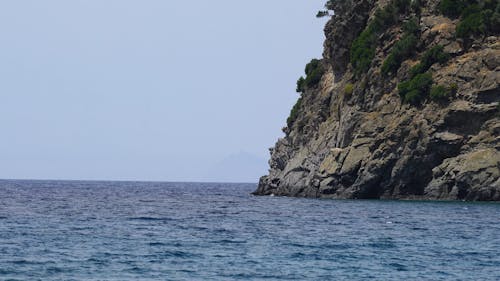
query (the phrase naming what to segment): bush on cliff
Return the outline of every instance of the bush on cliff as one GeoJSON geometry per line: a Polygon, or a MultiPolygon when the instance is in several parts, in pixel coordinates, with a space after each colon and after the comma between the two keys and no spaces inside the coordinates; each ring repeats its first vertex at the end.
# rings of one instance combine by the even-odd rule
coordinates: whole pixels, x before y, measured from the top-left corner
{"type": "Polygon", "coordinates": [[[313,87],[319,83],[321,79],[321,78],[325,72],[325,70],[320,60],[316,59],[313,59],[306,65],[305,70],[306,78],[302,77],[298,78],[297,84],[296,91],[300,93],[306,92],[305,91],[308,86],[308,88],[313,87]]]}
{"type": "Polygon", "coordinates": [[[424,73],[435,63],[444,63],[448,61],[450,57],[449,53],[444,52],[444,47],[440,45],[436,45],[430,49],[425,52],[422,56],[419,63],[413,67],[412,67],[410,71],[411,77],[413,77],[418,74],[424,73]]]}
{"type": "Polygon", "coordinates": [[[418,40],[416,36],[412,34],[405,34],[402,39],[395,44],[389,55],[383,64],[381,70],[384,75],[391,73],[395,73],[399,68],[402,62],[409,57],[414,54],[418,40]]]}
{"type": "Polygon", "coordinates": [[[457,92],[457,84],[454,83],[447,87],[446,87],[442,85],[438,85],[432,86],[431,90],[430,91],[430,98],[435,101],[444,100],[448,99],[449,97],[457,92]]]}
{"type": "Polygon", "coordinates": [[[415,105],[420,103],[423,100],[429,95],[429,91],[433,82],[431,73],[427,72],[428,73],[419,74],[414,77],[410,80],[402,82],[398,85],[399,94],[402,98],[403,102],[413,104],[415,105]]]}
{"type": "Polygon", "coordinates": [[[395,73],[400,67],[402,62],[412,56],[415,52],[417,45],[418,41],[417,36],[420,29],[416,19],[414,17],[403,25],[403,29],[404,33],[403,37],[395,44],[390,53],[384,62],[381,69],[383,75],[387,75],[390,73],[395,73]]]}
{"type": "Polygon", "coordinates": [[[432,86],[432,87],[430,91],[430,98],[433,100],[440,100],[445,99],[450,95],[450,91],[444,86],[442,85],[441,85],[432,86]]]}
{"type": "Polygon", "coordinates": [[[410,0],[393,0],[382,9],[377,9],[373,19],[353,42],[350,52],[350,62],[353,67],[355,75],[358,76],[368,70],[375,56],[377,43],[378,43],[378,35],[386,29],[397,22],[400,13],[406,13],[411,2],[410,0]]]}
{"type": "Polygon", "coordinates": [[[345,85],[344,90],[344,96],[346,97],[350,97],[352,94],[354,90],[354,85],[351,83],[349,83],[345,85]]]}
{"type": "Polygon", "coordinates": [[[354,41],[351,48],[350,61],[354,69],[354,72],[357,76],[367,71],[368,70],[375,55],[375,50],[376,34],[374,31],[372,26],[370,26],[362,32],[354,41]]]}
{"type": "Polygon", "coordinates": [[[473,35],[486,35],[488,28],[487,24],[491,15],[488,11],[479,11],[477,12],[471,13],[463,18],[457,25],[456,30],[456,36],[460,38],[467,38],[473,35]]]}
{"type": "Polygon", "coordinates": [[[297,81],[296,92],[301,93],[305,91],[304,84],[305,86],[305,81],[304,77],[301,76],[297,81]]]}
{"type": "Polygon", "coordinates": [[[447,16],[451,18],[458,18],[467,5],[468,4],[467,2],[469,1],[459,0],[443,0],[439,3],[438,8],[439,10],[442,14],[447,16]]]}
{"type": "Polygon", "coordinates": [[[441,0],[438,7],[441,13],[451,18],[460,18],[460,22],[457,24],[456,31],[456,36],[460,38],[467,39],[472,36],[493,34],[497,34],[500,30],[500,2],[496,0],[441,0]]]}
{"type": "Polygon", "coordinates": [[[322,11],[318,11],[316,15],[317,18],[321,18],[324,17],[329,16],[329,12],[328,11],[320,10],[322,11]]]}
{"type": "Polygon", "coordinates": [[[303,99],[301,95],[297,101],[296,103],[292,108],[289,116],[287,119],[287,125],[290,129],[291,128],[296,119],[297,119],[300,107],[301,107],[302,99],[303,99]]]}

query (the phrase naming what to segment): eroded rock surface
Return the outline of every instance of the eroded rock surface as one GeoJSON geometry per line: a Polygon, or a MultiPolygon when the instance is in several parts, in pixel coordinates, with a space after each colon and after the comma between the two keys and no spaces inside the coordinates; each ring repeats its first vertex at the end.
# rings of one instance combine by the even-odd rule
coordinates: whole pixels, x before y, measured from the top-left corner
{"type": "Polygon", "coordinates": [[[322,63],[327,70],[318,86],[305,90],[297,119],[293,124],[284,130],[286,134],[271,150],[269,174],[260,179],[256,195],[271,195],[340,198],[435,199],[444,200],[500,200],[500,112],[500,44],[498,36],[478,36],[466,45],[455,37],[457,20],[445,17],[436,11],[436,1],[424,1],[419,15],[407,14],[406,18],[415,17],[419,19],[420,34],[418,51],[414,56],[404,61],[395,76],[383,77],[380,68],[396,39],[401,37],[401,24],[397,24],[380,35],[381,41],[369,70],[361,76],[355,76],[349,60],[349,50],[353,41],[373,17],[376,8],[384,5],[388,1],[359,0],[355,1],[337,1],[337,11],[325,27],[326,40],[322,63]],[[432,65],[430,69],[435,85],[453,85],[455,92],[448,99],[441,101],[427,99],[417,105],[403,103],[398,93],[397,85],[409,75],[410,68],[418,62],[418,58],[429,46],[442,45],[451,58],[445,63],[432,65]],[[352,93],[345,91],[347,84],[353,85],[352,93]]]}

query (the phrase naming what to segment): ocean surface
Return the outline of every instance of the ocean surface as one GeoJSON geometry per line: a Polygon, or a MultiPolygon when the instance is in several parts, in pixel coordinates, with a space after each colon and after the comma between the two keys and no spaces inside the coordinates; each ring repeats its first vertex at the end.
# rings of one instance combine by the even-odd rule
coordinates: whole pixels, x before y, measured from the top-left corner
{"type": "Polygon", "coordinates": [[[28,181],[0,180],[0,280],[500,280],[500,204],[494,203],[327,200],[250,196],[250,192],[257,188],[254,184],[108,182],[62,181],[28,181]]]}

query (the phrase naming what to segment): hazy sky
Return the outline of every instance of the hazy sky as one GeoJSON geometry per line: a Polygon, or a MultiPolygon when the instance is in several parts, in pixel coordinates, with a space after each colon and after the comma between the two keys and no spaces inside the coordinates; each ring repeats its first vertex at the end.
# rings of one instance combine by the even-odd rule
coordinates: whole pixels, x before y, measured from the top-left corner
{"type": "Polygon", "coordinates": [[[0,178],[33,179],[72,179],[257,182],[259,176],[267,171],[268,150],[282,134],[281,130],[296,98],[295,83],[309,59],[321,56],[325,19],[316,19],[315,15],[326,0],[277,0],[241,1],[229,0],[199,1],[161,0],[32,0],[0,1],[0,178]]]}

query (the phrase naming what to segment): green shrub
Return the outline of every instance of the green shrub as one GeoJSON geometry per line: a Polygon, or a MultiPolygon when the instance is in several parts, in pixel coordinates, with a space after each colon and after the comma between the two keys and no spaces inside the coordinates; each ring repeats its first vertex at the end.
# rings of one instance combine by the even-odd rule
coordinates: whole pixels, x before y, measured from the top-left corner
{"type": "Polygon", "coordinates": [[[418,40],[416,36],[412,34],[405,34],[402,39],[395,44],[391,52],[387,58],[384,62],[381,70],[384,75],[386,75],[389,73],[395,73],[399,68],[402,62],[409,57],[414,54],[418,40]]]}
{"type": "Polygon", "coordinates": [[[292,108],[289,116],[287,119],[287,126],[290,128],[296,120],[298,116],[302,101],[302,96],[301,96],[292,108]]]}
{"type": "Polygon", "coordinates": [[[403,13],[407,12],[411,5],[412,0],[395,0],[393,5],[394,5],[397,12],[399,13],[403,13]]]}
{"type": "Polygon", "coordinates": [[[305,90],[305,81],[304,77],[301,76],[297,81],[296,92],[301,93],[303,93],[305,90]]]}
{"type": "Polygon", "coordinates": [[[390,72],[396,72],[400,65],[400,63],[393,52],[392,51],[383,63],[382,68],[381,67],[382,74],[386,75],[390,72]]]}
{"type": "Polygon", "coordinates": [[[444,63],[448,61],[450,57],[449,53],[444,52],[444,48],[440,45],[436,45],[424,53],[419,63],[410,69],[410,74],[412,78],[417,75],[425,72],[435,63],[444,63]]]}
{"type": "Polygon", "coordinates": [[[415,105],[419,104],[425,98],[421,92],[417,90],[412,90],[408,92],[407,92],[403,98],[403,100],[406,104],[407,103],[415,105]]]}
{"type": "Polygon", "coordinates": [[[374,31],[379,32],[383,31],[384,28],[392,25],[396,23],[397,17],[396,9],[393,3],[389,3],[385,8],[381,9],[377,9],[375,12],[374,18],[371,24],[373,25],[374,31]]]}
{"type": "Polygon", "coordinates": [[[405,34],[412,34],[416,35],[419,33],[420,29],[420,27],[417,19],[415,18],[411,18],[411,19],[404,23],[403,26],[403,30],[405,34]]]}
{"type": "Polygon", "coordinates": [[[482,9],[481,8],[477,3],[472,3],[469,5],[465,6],[460,15],[460,16],[462,19],[474,14],[481,12],[482,9]]]}
{"type": "Polygon", "coordinates": [[[456,36],[460,38],[466,39],[472,36],[494,34],[498,34],[500,31],[500,4],[498,0],[441,0],[438,7],[441,13],[452,18],[456,18],[460,17],[460,21],[457,25],[456,30],[456,36]]]}
{"type": "Polygon", "coordinates": [[[358,76],[368,70],[375,56],[377,42],[379,33],[382,32],[390,26],[396,23],[400,12],[401,13],[406,12],[407,8],[410,4],[410,0],[393,0],[382,9],[377,9],[373,19],[353,42],[350,52],[350,61],[353,67],[355,76],[358,76]]]}
{"type": "Polygon", "coordinates": [[[414,54],[418,41],[416,36],[419,31],[419,26],[416,19],[412,18],[403,25],[403,29],[404,33],[403,37],[395,44],[390,53],[384,62],[381,69],[382,74],[386,75],[390,73],[395,73],[399,68],[402,62],[414,54]]]}
{"type": "Polygon", "coordinates": [[[319,83],[324,73],[325,72],[320,60],[316,59],[312,59],[311,62],[306,65],[305,70],[306,76],[305,81],[305,85],[307,85],[307,87],[312,87],[319,83]]]}
{"type": "Polygon", "coordinates": [[[316,85],[320,82],[321,78],[324,73],[325,72],[321,69],[315,69],[311,74],[307,76],[305,80],[305,84],[309,87],[312,87],[316,85]]]}
{"type": "Polygon", "coordinates": [[[469,14],[458,23],[456,29],[456,36],[460,38],[467,38],[472,35],[482,35],[486,34],[487,30],[487,23],[489,20],[486,11],[480,12],[469,14]]]}
{"type": "Polygon", "coordinates": [[[421,63],[419,63],[415,65],[410,69],[410,78],[422,73],[423,73],[428,69],[424,69],[424,65],[421,63]]]}
{"type": "Polygon", "coordinates": [[[432,74],[427,72],[428,73],[419,74],[414,77],[410,80],[405,81],[401,82],[398,86],[399,94],[404,102],[412,104],[417,104],[427,97],[430,89],[433,82],[432,78],[432,74]]]}
{"type": "Polygon", "coordinates": [[[304,71],[306,75],[309,75],[316,69],[320,66],[320,60],[316,59],[312,59],[307,65],[306,63],[305,69],[304,71]]]}
{"type": "Polygon", "coordinates": [[[328,0],[324,6],[327,10],[334,10],[334,3],[333,5],[334,0],[328,0]]]}
{"type": "Polygon", "coordinates": [[[492,12],[491,16],[489,17],[487,21],[488,31],[494,34],[499,34],[500,32],[500,3],[499,3],[495,10],[491,10],[492,12]]]}
{"type": "Polygon", "coordinates": [[[327,11],[320,10],[322,11],[318,11],[318,13],[316,15],[317,18],[321,18],[324,17],[329,16],[329,12],[327,11]]]}
{"type": "Polygon", "coordinates": [[[453,83],[448,86],[450,87],[446,87],[442,85],[437,85],[432,87],[430,93],[430,98],[433,100],[442,100],[446,99],[452,95],[456,94],[458,87],[456,83],[453,83]]]}
{"type": "Polygon", "coordinates": [[[444,52],[444,47],[441,45],[436,45],[430,49],[425,52],[422,57],[421,62],[426,67],[424,67],[426,70],[435,63],[444,63],[448,61],[450,57],[449,53],[444,52]]]}
{"type": "Polygon", "coordinates": [[[412,0],[410,6],[411,10],[415,12],[416,14],[420,14],[421,12],[421,7],[422,5],[421,0],[412,0]]]}
{"type": "Polygon", "coordinates": [[[353,92],[354,88],[354,85],[350,83],[346,84],[346,85],[344,89],[344,94],[347,96],[351,96],[353,92]]]}
{"type": "Polygon", "coordinates": [[[444,15],[453,18],[457,18],[461,15],[463,10],[465,9],[466,5],[465,1],[461,0],[443,0],[439,3],[438,7],[439,11],[444,15]]]}
{"type": "Polygon", "coordinates": [[[450,90],[445,87],[441,85],[436,85],[438,86],[432,86],[431,90],[430,91],[430,98],[433,100],[439,100],[446,99],[450,94],[450,90]]]}
{"type": "Polygon", "coordinates": [[[300,93],[306,92],[305,91],[307,86],[308,87],[313,87],[319,83],[325,71],[323,65],[322,65],[320,60],[316,59],[313,59],[306,65],[305,70],[306,78],[302,77],[301,77],[297,80],[297,84],[296,91],[300,93]]]}
{"type": "Polygon", "coordinates": [[[452,83],[451,85],[450,83],[449,89],[451,94],[456,94],[458,90],[458,85],[456,83],[452,83]]]}
{"type": "Polygon", "coordinates": [[[355,75],[360,75],[368,70],[375,55],[375,43],[377,38],[375,33],[374,28],[369,26],[354,41],[351,48],[350,61],[354,69],[355,75]]]}

